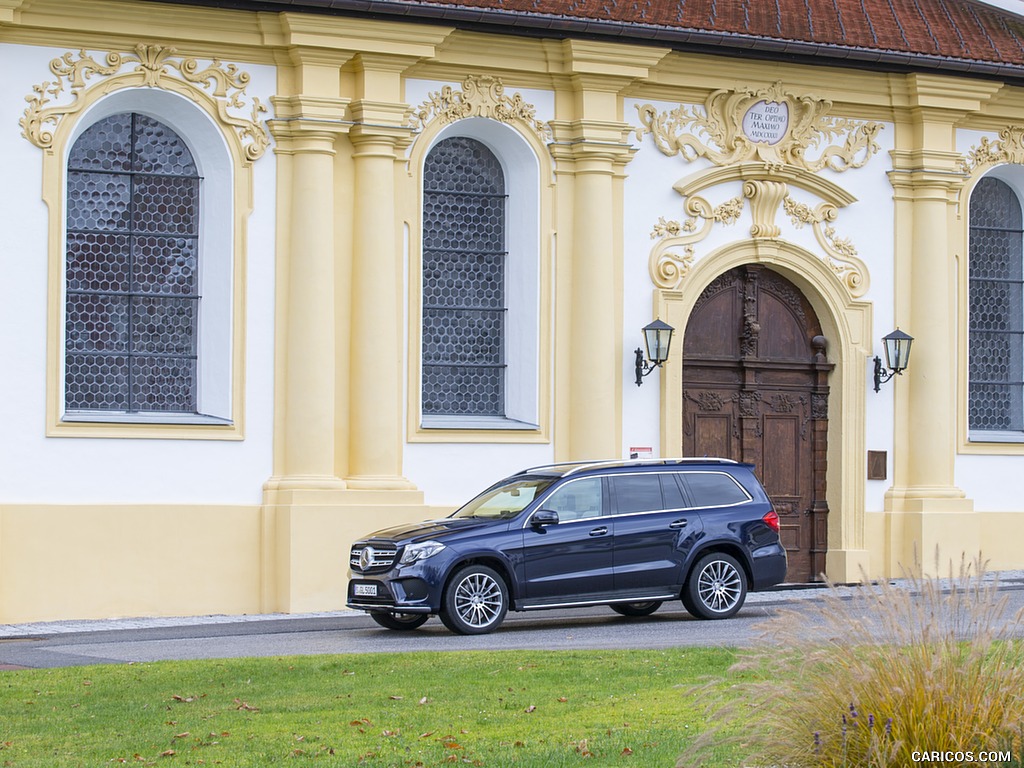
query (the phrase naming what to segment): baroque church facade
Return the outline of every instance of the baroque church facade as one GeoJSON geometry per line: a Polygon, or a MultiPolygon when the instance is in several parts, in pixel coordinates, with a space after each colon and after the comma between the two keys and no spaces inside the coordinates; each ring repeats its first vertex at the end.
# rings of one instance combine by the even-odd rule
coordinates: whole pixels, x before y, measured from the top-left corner
{"type": "Polygon", "coordinates": [[[527,466],[569,461],[714,455],[753,463],[777,506],[794,582],[886,577],[980,554],[994,570],[1023,568],[1024,504],[1014,482],[1024,468],[1024,18],[973,0],[751,4],[651,0],[622,9],[598,2],[335,0],[0,0],[0,146],[7,170],[0,211],[8,235],[0,264],[0,329],[7,350],[0,447],[0,623],[116,616],[320,611],[343,607],[349,546],[355,537],[390,524],[442,516],[495,480],[527,466]],[[675,329],[667,361],[642,376],[642,329],[656,319],[675,329]],[[889,379],[881,338],[898,329],[914,338],[908,368],[889,379]]]}

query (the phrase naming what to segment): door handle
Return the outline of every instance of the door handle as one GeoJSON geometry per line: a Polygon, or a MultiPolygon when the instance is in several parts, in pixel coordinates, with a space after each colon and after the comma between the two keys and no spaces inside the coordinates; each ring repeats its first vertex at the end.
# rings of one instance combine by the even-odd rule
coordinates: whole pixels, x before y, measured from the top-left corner
{"type": "Polygon", "coordinates": [[[681,529],[686,527],[688,523],[687,519],[680,519],[673,522],[669,524],[669,529],[681,529]]]}
{"type": "Polygon", "coordinates": [[[593,537],[606,535],[608,531],[607,527],[601,526],[603,527],[596,528],[589,532],[589,536],[593,537]]]}

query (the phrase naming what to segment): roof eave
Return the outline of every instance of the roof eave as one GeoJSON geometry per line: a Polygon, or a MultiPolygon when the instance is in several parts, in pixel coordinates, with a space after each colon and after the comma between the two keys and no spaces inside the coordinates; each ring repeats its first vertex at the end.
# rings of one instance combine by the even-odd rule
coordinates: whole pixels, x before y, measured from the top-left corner
{"type": "Polygon", "coordinates": [[[614,38],[636,44],[667,45],[676,49],[721,55],[727,53],[766,58],[776,56],[813,60],[818,64],[901,71],[942,71],[960,75],[970,75],[1024,81],[1024,65],[938,55],[768,38],[742,34],[601,20],[577,19],[504,10],[412,2],[408,0],[149,0],[174,4],[188,4],[250,10],[266,10],[403,18],[438,24],[444,23],[484,31],[508,33],[511,27],[521,34],[540,36],[575,34],[595,38],[614,38]]]}

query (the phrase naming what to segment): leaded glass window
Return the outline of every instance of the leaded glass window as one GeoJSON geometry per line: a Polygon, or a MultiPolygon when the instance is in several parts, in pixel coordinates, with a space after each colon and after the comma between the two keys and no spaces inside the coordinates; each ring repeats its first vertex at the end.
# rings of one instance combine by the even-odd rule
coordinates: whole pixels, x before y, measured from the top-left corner
{"type": "Polygon", "coordinates": [[[141,114],[121,113],[100,120],[81,135],[70,152],[67,173],[65,408],[70,411],[177,412],[197,412],[197,341],[199,306],[198,263],[200,180],[192,154],[179,136],[165,124],[141,114]]]}
{"type": "Polygon", "coordinates": [[[1020,200],[1012,188],[998,178],[988,177],[980,181],[973,192],[970,203],[969,292],[969,429],[981,431],[1024,431],[1024,273],[1024,235],[1020,200]]]}
{"type": "Polygon", "coordinates": [[[424,169],[423,239],[422,411],[424,415],[505,416],[505,399],[506,247],[506,211],[505,176],[499,161],[483,142],[467,137],[453,137],[440,141],[428,154],[424,169]]]}

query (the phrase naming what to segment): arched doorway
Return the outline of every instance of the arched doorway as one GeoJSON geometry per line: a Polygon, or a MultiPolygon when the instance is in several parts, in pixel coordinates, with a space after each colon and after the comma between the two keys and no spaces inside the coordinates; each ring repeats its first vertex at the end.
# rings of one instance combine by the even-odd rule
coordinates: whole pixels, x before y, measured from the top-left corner
{"type": "Polygon", "coordinates": [[[789,554],[788,582],[816,581],[825,570],[828,506],[826,501],[828,376],[834,366],[825,359],[825,342],[817,315],[801,291],[790,281],[761,265],[746,265],[729,270],[710,283],[697,300],[686,326],[682,378],[682,451],[685,456],[719,456],[753,463],[780,516],[782,540],[789,554]]]}

